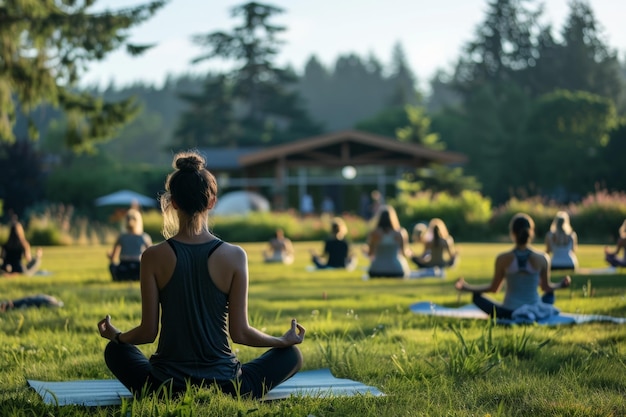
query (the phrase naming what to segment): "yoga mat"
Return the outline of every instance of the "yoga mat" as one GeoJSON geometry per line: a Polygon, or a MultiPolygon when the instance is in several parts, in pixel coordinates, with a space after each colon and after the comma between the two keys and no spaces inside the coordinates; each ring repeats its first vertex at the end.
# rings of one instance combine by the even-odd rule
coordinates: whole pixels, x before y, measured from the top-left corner
{"type": "MultiPolygon", "coordinates": [[[[58,406],[69,405],[100,406],[120,405],[122,398],[132,399],[131,393],[116,379],[109,380],[79,380],[55,382],[32,380],[27,380],[28,385],[40,395],[45,403],[58,406]]],[[[300,372],[288,380],[277,386],[263,397],[263,400],[275,400],[287,398],[293,395],[323,397],[366,395],[380,396],[385,395],[376,388],[348,379],[342,379],[334,377],[329,369],[320,369],[300,372]]]]}
{"type": "Polygon", "coordinates": [[[580,268],[576,270],[575,271],[576,274],[589,275],[598,275],[617,274],[618,272],[616,267],[615,267],[609,266],[611,267],[601,268],[580,268]]]}
{"type": "Polygon", "coordinates": [[[446,276],[444,268],[434,267],[432,268],[422,268],[415,270],[411,270],[409,277],[409,279],[432,278],[440,278],[444,279],[446,276]]]}
{"type": "MultiPolygon", "coordinates": [[[[426,301],[413,304],[408,308],[414,313],[425,315],[462,318],[467,319],[489,319],[488,315],[473,304],[469,304],[459,307],[448,307],[426,301]]],[[[578,324],[594,322],[608,322],[618,324],[626,324],[626,318],[603,315],[563,313],[558,314],[534,322],[541,325],[553,326],[565,324],[578,324]]],[[[501,319],[497,319],[497,324],[528,324],[528,322],[523,320],[501,319]]]]}
{"type": "Polygon", "coordinates": [[[406,279],[412,280],[416,279],[435,278],[446,279],[445,269],[439,268],[422,268],[424,269],[411,270],[409,276],[405,278],[404,277],[390,278],[381,277],[371,278],[366,271],[362,276],[362,280],[365,281],[372,279],[395,279],[399,280],[406,279]]]}

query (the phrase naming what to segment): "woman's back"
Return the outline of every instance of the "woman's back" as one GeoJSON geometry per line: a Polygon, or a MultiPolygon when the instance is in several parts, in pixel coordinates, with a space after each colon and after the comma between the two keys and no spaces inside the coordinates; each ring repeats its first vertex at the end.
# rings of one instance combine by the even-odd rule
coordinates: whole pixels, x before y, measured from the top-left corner
{"type": "Polygon", "coordinates": [[[529,249],[515,250],[502,255],[502,262],[506,264],[506,273],[505,277],[506,285],[506,290],[503,305],[506,309],[514,310],[523,305],[536,304],[540,299],[538,291],[541,267],[542,269],[542,255],[529,249]]]}
{"type": "Polygon", "coordinates": [[[400,243],[402,238],[401,232],[392,230],[385,232],[381,231],[373,255],[369,270],[371,275],[374,273],[388,274],[402,276],[407,276],[410,272],[408,263],[402,252],[402,244],[400,243]]]}
{"type": "Polygon", "coordinates": [[[157,350],[151,359],[156,377],[165,379],[168,375],[176,377],[181,381],[187,376],[209,379],[228,380],[235,377],[238,367],[235,357],[230,348],[227,331],[227,316],[228,294],[219,290],[212,278],[208,266],[208,258],[223,242],[217,238],[204,243],[194,244],[183,243],[170,238],[167,243],[175,253],[176,263],[174,271],[168,282],[159,292],[162,314],[161,322],[162,326],[157,350]]]}

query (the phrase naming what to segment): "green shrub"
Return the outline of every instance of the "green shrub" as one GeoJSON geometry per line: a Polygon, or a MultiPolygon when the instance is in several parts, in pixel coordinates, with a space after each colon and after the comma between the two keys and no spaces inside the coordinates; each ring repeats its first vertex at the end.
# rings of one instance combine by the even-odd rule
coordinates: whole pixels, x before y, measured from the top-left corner
{"type": "Polygon", "coordinates": [[[162,234],[163,222],[163,218],[160,210],[149,210],[142,213],[143,222],[144,228],[144,232],[148,234],[154,242],[158,242],[163,240],[164,238],[162,234]]]}
{"type": "Polygon", "coordinates": [[[543,236],[545,236],[556,213],[563,208],[553,204],[545,205],[540,197],[533,197],[523,200],[513,198],[503,205],[496,208],[490,221],[490,226],[496,235],[504,239],[508,239],[509,222],[514,215],[521,212],[528,214],[535,222],[536,241],[543,240],[543,236]]]}
{"type": "Polygon", "coordinates": [[[600,243],[611,243],[615,242],[618,236],[618,229],[626,218],[626,193],[622,192],[609,193],[606,191],[597,191],[596,193],[591,194],[584,198],[580,204],[576,206],[576,210],[572,216],[572,224],[578,235],[588,241],[594,241],[600,243]]]}
{"type": "Polygon", "coordinates": [[[62,232],[54,225],[50,224],[42,227],[30,227],[28,230],[27,238],[32,246],[51,246],[68,245],[72,243],[70,239],[62,234],[62,232]]]}
{"type": "MultiPolygon", "coordinates": [[[[240,242],[264,242],[270,239],[278,228],[283,229],[287,237],[294,241],[310,241],[321,240],[327,237],[330,231],[331,216],[324,215],[320,217],[316,216],[301,217],[293,212],[281,212],[279,213],[253,213],[248,215],[232,216],[221,216],[210,219],[211,227],[214,233],[218,236],[229,241],[240,242]]],[[[357,216],[347,215],[343,217],[348,228],[348,236],[350,240],[355,241],[364,240],[369,229],[366,221],[357,216]]]]}
{"type": "Polygon", "coordinates": [[[435,193],[424,191],[411,194],[405,193],[400,195],[397,200],[390,203],[396,208],[401,223],[410,232],[414,224],[421,222],[427,222],[433,218],[441,218],[446,224],[451,234],[457,239],[479,241],[488,239],[491,233],[488,227],[488,223],[491,216],[491,202],[489,198],[483,197],[480,193],[473,191],[464,191],[456,198],[445,192],[435,193]]]}

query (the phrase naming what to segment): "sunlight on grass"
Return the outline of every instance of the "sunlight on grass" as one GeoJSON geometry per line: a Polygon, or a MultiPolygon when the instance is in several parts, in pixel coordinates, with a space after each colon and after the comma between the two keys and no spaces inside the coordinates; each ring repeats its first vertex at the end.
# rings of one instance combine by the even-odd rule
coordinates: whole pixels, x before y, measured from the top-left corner
{"type": "MultiPolygon", "coordinates": [[[[185,397],[160,399],[152,395],[140,401],[126,401],[119,407],[95,409],[47,406],[26,387],[25,378],[48,380],[100,379],[112,377],[103,360],[104,339],[100,338],[95,323],[109,313],[119,328],[127,330],[140,322],[141,314],[139,283],[111,282],[107,267],[106,246],[45,247],[43,268],[52,274],[27,278],[0,279],[2,298],[17,298],[29,294],[48,293],[65,301],[64,308],[19,310],[0,315],[0,416],[54,415],[59,416],[217,416],[345,416],[429,416],[626,415],[623,394],[626,390],[626,333],[623,326],[601,323],[555,328],[538,326],[500,327],[489,322],[413,315],[407,307],[414,302],[426,300],[455,307],[471,302],[469,294],[458,295],[452,284],[460,275],[479,284],[491,280],[494,257],[510,245],[459,243],[461,262],[444,277],[409,281],[389,279],[363,280],[367,263],[362,257],[355,271],[332,270],[309,272],[308,248],[319,248],[319,242],[297,242],[297,261],[290,266],[262,264],[260,253],[265,244],[245,244],[250,264],[250,322],[270,334],[283,334],[293,316],[308,329],[306,339],[301,346],[305,360],[304,369],[330,368],[337,377],[348,378],[378,387],[387,397],[296,398],[270,403],[231,398],[216,392],[214,388],[192,389],[185,397]]],[[[571,289],[558,292],[556,306],[565,312],[626,316],[626,281],[623,275],[574,275],[571,289]]],[[[580,265],[603,268],[602,246],[582,245],[579,250],[580,265]]],[[[259,356],[262,349],[233,345],[242,362],[259,356]]],[[[139,346],[147,356],[154,352],[155,344],[139,346]]],[[[564,274],[555,273],[554,281],[564,274]]]]}

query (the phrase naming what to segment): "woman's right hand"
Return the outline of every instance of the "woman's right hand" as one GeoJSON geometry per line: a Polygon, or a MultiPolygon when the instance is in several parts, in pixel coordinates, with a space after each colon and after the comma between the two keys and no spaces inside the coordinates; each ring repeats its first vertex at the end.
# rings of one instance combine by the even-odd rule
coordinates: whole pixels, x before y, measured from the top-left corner
{"type": "Polygon", "coordinates": [[[464,291],[465,289],[465,281],[463,277],[459,277],[457,281],[455,283],[455,288],[459,291],[464,291]]]}
{"type": "Polygon", "coordinates": [[[284,347],[292,346],[293,345],[302,343],[304,339],[305,332],[305,328],[298,323],[296,319],[292,319],[291,323],[291,327],[281,338],[284,343],[284,347]]]}

